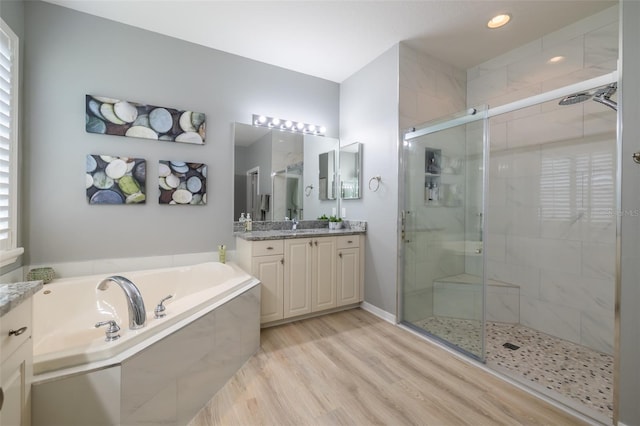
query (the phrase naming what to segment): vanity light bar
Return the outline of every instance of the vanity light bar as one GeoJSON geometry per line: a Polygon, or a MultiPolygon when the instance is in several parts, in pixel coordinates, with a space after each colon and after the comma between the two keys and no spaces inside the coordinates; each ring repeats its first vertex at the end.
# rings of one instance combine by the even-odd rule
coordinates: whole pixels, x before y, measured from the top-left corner
{"type": "Polygon", "coordinates": [[[326,132],[326,127],[300,122],[295,122],[290,120],[286,120],[260,115],[253,114],[252,119],[252,123],[254,126],[265,127],[293,132],[298,132],[306,134],[312,134],[320,136],[324,136],[326,132]]]}

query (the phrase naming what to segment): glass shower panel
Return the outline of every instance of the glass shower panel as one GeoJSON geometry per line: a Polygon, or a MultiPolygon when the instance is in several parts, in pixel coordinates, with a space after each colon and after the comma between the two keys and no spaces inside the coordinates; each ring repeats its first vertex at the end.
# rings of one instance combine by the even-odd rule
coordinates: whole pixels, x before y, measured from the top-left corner
{"type": "Polygon", "coordinates": [[[402,323],[439,339],[445,343],[482,360],[484,356],[484,269],[483,236],[484,158],[485,120],[479,120],[405,140],[403,150],[404,174],[403,221],[403,278],[401,300],[402,323]]]}

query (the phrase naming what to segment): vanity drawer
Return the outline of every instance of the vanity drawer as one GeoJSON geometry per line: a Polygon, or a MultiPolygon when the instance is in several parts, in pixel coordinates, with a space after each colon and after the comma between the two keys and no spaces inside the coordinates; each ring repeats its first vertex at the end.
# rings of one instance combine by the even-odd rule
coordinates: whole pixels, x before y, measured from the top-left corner
{"type": "Polygon", "coordinates": [[[260,256],[282,254],[284,253],[284,240],[265,240],[263,241],[254,241],[252,249],[252,256],[260,256]]]}
{"type": "Polygon", "coordinates": [[[0,346],[2,349],[2,358],[4,359],[10,355],[23,343],[28,340],[32,333],[31,307],[32,303],[28,300],[23,302],[6,314],[0,320],[0,346]],[[8,334],[13,331],[12,335],[8,334]]]}
{"type": "Polygon", "coordinates": [[[355,247],[359,247],[359,235],[346,235],[344,236],[338,236],[337,239],[337,248],[339,249],[343,249],[355,247]]]}

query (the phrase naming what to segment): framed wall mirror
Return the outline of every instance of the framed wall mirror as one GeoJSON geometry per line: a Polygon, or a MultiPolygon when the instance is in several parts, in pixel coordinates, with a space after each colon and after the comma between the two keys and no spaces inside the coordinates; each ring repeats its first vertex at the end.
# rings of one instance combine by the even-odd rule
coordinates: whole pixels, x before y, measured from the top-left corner
{"type": "Polygon", "coordinates": [[[362,177],[362,144],[357,142],[340,147],[339,153],[340,187],[340,196],[342,200],[357,199],[361,199],[362,177]]]}
{"type": "Polygon", "coordinates": [[[339,147],[339,140],[334,138],[281,131],[235,122],[234,130],[234,221],[237,221],[242,213],[250,213],[253,220],[282,220],[295,218],[301,220],[312,220],[324,215],[328,216],[338,209],[338,197],[321,199],[319,194],[320,188],[319,180],[320,172],[319,154],[333,152],[335,156],[339,147]]]}

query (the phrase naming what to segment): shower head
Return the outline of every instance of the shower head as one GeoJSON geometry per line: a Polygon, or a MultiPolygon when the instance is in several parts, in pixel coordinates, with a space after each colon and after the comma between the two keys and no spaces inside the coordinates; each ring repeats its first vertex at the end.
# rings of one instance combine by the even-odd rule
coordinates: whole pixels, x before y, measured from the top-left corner
{"type": "Polygon", "coordinates": [[[605,105],[617,111],[617,103],[609,98],[617,91],[617,83],[612,83],[610,85],[596,89],[590,92],[582,92],[570,95],[559,101],[559,105],[563,106],[577,104],[588,100],[592,98],[595,101],[605,105]]]}
{"type": "Polygon", "coordinates": [[[560,99],[559,105],[563,106],[576,104],[579,103],[589,100],[593,95],[585,92],[580,92],[582,93],[573,94],[566,97],[561,100],[560,99]]]}

